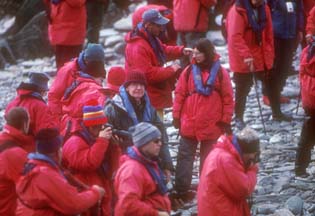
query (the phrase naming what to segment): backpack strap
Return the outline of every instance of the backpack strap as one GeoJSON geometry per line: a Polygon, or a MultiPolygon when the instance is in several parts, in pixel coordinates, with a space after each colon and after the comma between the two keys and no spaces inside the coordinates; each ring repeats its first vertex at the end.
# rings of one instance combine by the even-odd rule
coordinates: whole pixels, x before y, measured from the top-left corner
{"type": "Polygon", "coordinates": [[[64,93],[63,100],[65,100],[69,98],[71,94],[82,82],[78,80],[74,80],[71,84],[71,85],[67,87],[64,93]]]}

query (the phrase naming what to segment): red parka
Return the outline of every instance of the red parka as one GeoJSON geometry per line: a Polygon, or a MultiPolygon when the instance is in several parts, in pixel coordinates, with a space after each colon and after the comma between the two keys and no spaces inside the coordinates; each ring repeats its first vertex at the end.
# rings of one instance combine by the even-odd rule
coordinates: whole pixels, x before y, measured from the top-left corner
{"type": "Polygon", "coordinates": [[[106,98],[105,93],[104,95],[104,90],[101,85],[98,84],[92,77],[88,78],[79,76],[76,80],[79,84],[71,93],[67,98],[63,97],[61,102],[62,104],[61,134],[65,135],[67,126],[71,121],[71,133],[81,128],[79,123],[82,118],[83,114],[82,109],[85,104],[90,100],[95,99],[100,105],[104,105],[106,98]]]}
{"type": "Polygon", "coordinates": [[[87,19],[86,15],[85,0],[62,0],[58,3],[54,4],[50,1],[45,0],[46,4],[49,4],[50,12],[48,30],[49,38],[51,45],[63,45],[67,46],[80,45],[84,43],[85,36],[86,32],[86,19],[87,19]]]}
{"type": "Polygon", "coordinates": [[[274,58],[274,48],[273,33],[271,16],[269,7],[266,4],[265,8],[267,21],[266,20],[266,25],[262,33],[262,41],[260,46],[256,39],[255,34],[250,25],[247,16],[246,9],[239,7],[234,4],[229,11],[227,17],[226,21],[226,25],[228,37],[228,51],[229,57],[230,67],[233,72],[245,73],[249,73],[249,69],[248,65],[244,63],[244,59],[253,58],[254,60],[255,71],[264,71],[265,67],[270,70],[273,66],[274,58]]]}
{"type": "Polygon", "coordinates": [[[105,153],[108,157],[109,154],[114,152],[107,152],[109,149],[109,140],[102,138],[97,138],[94,144],[89,145],[81,136],[73,135],[66,141],[63,147],[63,161],[65,166],[81,181],[86,184],[90,186],[95,185],[93,184],[99,185],[105,189],[105,195],[103,199],[102,206],[104,214],[110,216],[111,194],[110,183],[111,177],[106,176],[102,169],[102,164],[105,158],[105,153]]]}
{"type": "Polygon", "coordinates": [[[77,77],[79,73],[79,67],[77,63],[77,58],[67,63],[62,67],[59,69],[57,74],[49,90],[48,95],[48,102],[49,112],[52,117],[54,122],[58,125],[59,125],[62,115],[62,105],[61,100],[63,97],[67,88],[70,87],[73,82],[77,77]]]}
{"type": "Polygon", "coordinates": [[[61,175],[59,170],[45,162],[37,160],[30,160],[29,162],[36,165],[30,172],[20,178],[16,187],[17,193],[20,199],[16,212],[16,216],[29,216],[40,215],[49,216],[72,215],[78,214],[95,205],[100,198],[100,194],[97,190],[92,188],[82,192],[78,192],[77,188],[69,184],[65,178],[61,175]]]}
{"type": "Polygon", "coordinates": [[[45,128],[52,126],[50,121],[48,119],[49,115],[48,114],[48,107],[43,99],[44,98],[31,96],[31,94],[33,91],[20,88],[21,89],[17,89],[17,94],[16,98],[7,105],[5,112],[6,114],[13,108],[19,106],[19,107],[23,107],[28,111],[30,118],[30,134],[35,135],[40,129],[45,128]]]}
{"type": "MultiPolygon", "coordinates": [[[[172,106],[172,91],[174,87],[177,76],[176,71],[173,70],[171,66],[165,67],[159,64],[158,60],[151,46],[146,39],[139,36],[132,36],[132,32],[129,32],[125,38],[127,45],[126,44],[125,55],[126,60],[125,64],[126,72],[127,73],[132,70],[139,70],[144,72],[148,83],[147,90],[152,104],[156,109],[160,109],[172,106]]],[[[161,47],[162,46],[169,61],[170,60],[175,59],[181,57],[183,53],[183,46],[168,46],[161,43],[161,47]]]]}
{"type": "MultiPolygon", "coordinates": [[[[170,202],[167,194],[163,196],[157,190],[157,186],[147,170],[144,165],[124,154],[121,159],[122,163],[120,167],[117,172],[115,179],[115,191],[118,197],[118,200],[115,207],[115,216],[155,216],[158,214],[158,210],[163,211],[170,213],[171,209],[170,202]]],[[[140,157],[143,157],[135,146],[133,148],[140,157]]],[[[147,163],[153,163],[157,167],[157,163],[151,161],[147,163]]]]}
{"type": "Polygon", "coordinates": [[[27,152],[34,148],[33,138],[24,134],[15,128],[8,125],[5,125],[3,130],[0,135],[0,149],[2,145],[9,141],[13,143],[18,146],[7,148],[0,153],[0,211],[0,215],[4,215],[9,216],[15,215],[17,196],[15,190],[15,185],[18,179],[19,178],[25,162],[27,161],[27,152]]]}
{"type": "Polygon", "coordinates": [[[309,13],[311,10],[315,5],[315,1],[313,0],[303,0],[303,5],[305,17],[306,17],[310,14],[309,13]]]}
{"type": "Polygon", "coordinates": [[[314,36],[315,34],[315,7],[314,7],[310,10],[309,15],[307,18],[306,29],[306,34],[311,34],[309,35],[314,36]]]}
{"type": "MultiPolygon", "coordinates": [[[[199,141],[206,140],[216,140],[222,133],[221,129],[216,125],[219,121],[230,124],[232,118],[234,106],[233,97],[233,91],[229,75],[225,69],[222,66],[216,77],[213,90],[211,96],[206,96],[196,93],[191,93],[195,91],[195,86],[193,76],[192,67],[188,65],[182,73],[177,84],[175,91],[175,96],[173,108],[173,118],[178,118],[181,122],[180,132],[182,136],[195,138],[199,141]]],[[[204,85],[210,75],[209,70],[204,70],[201,72],[204,85]]]]}
{"type": "Polygon", "coordinates": [[[174,27],[176,31],[181,32],[206,32],[208,28],[209,16],[209,11],[210,7],[215,5],[217,2],[217,0],[175,0],[173,1],[174,23],[174,27]]]}
{"type": "Polygon", "coordinates": [[[308,110],[313,110],[313,111],[315,115],[315,57],[311,58],[309,62],[307,60],[308,50],[309,46],[305,48],[304,48],[302,52],[300,66],[300,71],[299,75],[300,81],[301,91],[303,109],[304,108],[308,110]]]}
{"type": "Polygon", "coordinates": [[[214,148],[207,157],[204,164],[199,183],[197,194],[198,204],[198,216],[250,216],[250,211],[246,199],[254,190],[257,179],[256,175],[258,170],[257,165],[253,166],[247,170],[245,170],[244,165],[240,156],[228,137],[224,136],[221,136],[214,148]]]}

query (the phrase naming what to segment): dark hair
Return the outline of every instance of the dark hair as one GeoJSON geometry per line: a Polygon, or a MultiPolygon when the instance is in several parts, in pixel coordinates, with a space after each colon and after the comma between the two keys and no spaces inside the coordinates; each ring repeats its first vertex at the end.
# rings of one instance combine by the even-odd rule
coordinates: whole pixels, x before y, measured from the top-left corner
{"type": "Polygon", "coordinates": [[[49,154],[56,153],[62,144],[63,141],[58,129],[56,128],[43,128],[37,133],[35,137],[36,147],[36,151],[43,154],[49,154]]]}
{"type": "Polygon", "coordinates": [[[206,58],[205,62],[207,65],[211,65],[213,61],[215,54],[215,49],[212,43],[206,38],[200,38],[196,43],[194,47],[195,48],[199,51],[203,53],[205,53],[204,54],[206,58]]]}
{"type": "Polygon", "coordinates": [[[9,125],[19,130],[23,128],[24,124],[29,120],[29,115],[26,109],[22,107],[14,107],[4,116],[7,123],[9,125]]]}

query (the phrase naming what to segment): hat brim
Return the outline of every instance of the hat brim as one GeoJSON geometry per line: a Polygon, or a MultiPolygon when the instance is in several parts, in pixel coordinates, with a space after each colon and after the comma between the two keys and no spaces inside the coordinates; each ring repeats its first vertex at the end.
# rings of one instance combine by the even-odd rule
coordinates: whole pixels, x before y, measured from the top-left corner
{"type": "Polygon", "coordinates": [[[167,24],[170,20],[164,17],[160,17],[160,18],[153,21],[154,23],[159,25],[163,25],[167,24]]]}

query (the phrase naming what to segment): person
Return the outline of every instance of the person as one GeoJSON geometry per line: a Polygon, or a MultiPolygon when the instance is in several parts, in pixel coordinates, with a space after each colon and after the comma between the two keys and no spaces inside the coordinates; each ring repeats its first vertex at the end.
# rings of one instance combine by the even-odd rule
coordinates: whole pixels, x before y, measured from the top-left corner
{"type": "MultiPolygon", "coordinates": [[[[277,99],[280,103],[289,103],[289,98],[285,97],[280,94],[282,90],[285,85],[287,77],[291,67],[294,53],[296,49],[298,43],[302,41],[303,37],[304,25],[304,14],[302,0],[299,0],[288,2],[284,0],[276,1],[269,0],[268,2],[271,12],[273,27],[275,52],[274,69],[270,72],[276,74],[272,76],[276,83],[278,83],[276,91],[277,99]]],[[[263,101],[266,105],[270,105],[269,97],[263,95],[263,101]]]]}
{"type": "Polygon", "coordinates": [[[247,127],[246,127],[235,136],[223,135],[219,138],[213,149],[205,160],[204,168],[201,175],[197,192],[198,215],[203,216],[213,216],[220,215],[224,216],[235,215],[250,216],[250,210],[245,198],[249,197],[254,190],[257,182],[258,160],[260,150],[259,147],[259,137],[255,131],[247,127]]]}
{"type": "Polygon", "coordinates": [[[77,187],[70,184],[63,171],[60,166],[61,158],[61,154],[62,138],[56,128],[46,128],[39,131],[36,136],[36,152],[31,153],[27,156],[28,160],[24,168],[22,176],[17,183],[16,190],[19,198],[16,213],[17,216],[40,215],[71,215],[78,214],[89,208],[93,207],[102,197],[104,194],[104,189],[99,186],[95,185],[88,187],[87,186],[79,192],[77,187]]]}
{"type": "Polygon", "coordinates": [[[246,103],[246,99],[253,82],[253,78],[263,80],[263,94],[268,95],[271,105],[273,120],[278,120],[291,121],[290,117],[281,112],[280,108],[280,104],[276,101],[277,99],[273,93],[277,87],[276,80],[271,78],[270,74],[275,75],[269,71],[272,70],[274,61],[274,46],[272,24],[270,10],[263,0],[237,0],[228,13],[226,21],[227,34],[228,50],[230,65],[231,70],[234,72],[235,92],[235,121],[237,128],[241,129],[245,127],[243,117],[246,103]]]}
{"type": "Polygon", "coordinates": [[[314,36],[312,41],[313,42],[303,49],[301,56],[300,71],[299,77],[300,79],[302,105],[307,116],[307,117],[304,121],[303,126],[301,132],[296,155],[295,166],[295,175],[299,177],[306,177],[310,175],[305,171],[311,160],[311,152],[315,144],[315,136],[314,132],[315,128],[315,69],[315,60],[314,55],[315,47],[314,36]]]}
{"type": "MultiPolygon", "coordinates": [[[[111,197],[110,182],[112,175],[111,170],[111,165],[113,162],[109,160],[110,156],[114,151],[115,146],[110,146],[109,140],[112,135],[112,131],[110,127],[103,126],[107,123],[107,119],[103,112],[103,107],[97,104],[97,101],[90,100],[87,104],[83,106],[83,119],[81,123],[81,129],[75,131],[64,144],[62,151],[63,159],[63,163],[73,174],[78,179],[85,184],[91,186],[96,184],[102,186],[105,190],[106,193],[101,201],[102,215],[111,215],[111,210],[110,206],[111,202],[111,197]]],[[[118,164],[118,158],[111,157],[117,160],[116,164],[118,164]]],[[[92,216],[92,212],[88,212],[90,213],[92,216]]]]}
{"type": "Polygon", "coordinates": [[[124,83],[125,79],[125,71],[123,67],[118,66],[114,66],[109,69],[107,76],[106,84],[104,88],[105,94],[107,98],[113,98],[119,91],[120,86],[124,83]]]}
{"type": "Polygon", "coordinates": [[[305,31],[306,33],[305,38],[307,43],[311,43],[312,42],[312,38],[315,34],[315,5],[310,11],[308,17],[307,15],[307,19],[305,31]]]}
{"type": "MultiPolygon", "coordinates": [[[[152,106],[150,100],[146,91],[147,84],[144,73],[137,71],[132,71],[127,73],[125,83],[119,88],[119,93],[114,96],[112,100],[107,100],[105,107],[105,113],[108,119],[108,122],[113,125],[114,128],[120,130],[128,131],[129,128],[141,122],[148,122],[155,125],[159,128],[162,135],[162,145],[160,153],[161,162],[161,166],[166,175],[169,181],[173,167],[167,142],[168,142],[168,138],[163,123],[160,119],[156,111],[152,106]]],[[[133,145],[132,140],[127,136],[120,136],[121,148],[123,153],[125,152],[127,147],[133,145]]]]}
{"type": "Polygon", "coordinates": [[[164,179],[163,173],[158,165],[157,160],[162,145],[161,138],[161,134],[159,129],[151,124],[146,122],[142,122],[130,128],[134,145],[134,146],[128,148],[127,154],[122,156],[121,160],[121,164],[116,174],[114,186],[118,199],[115,208],[115,216],[121,216],[125,215],[136,216],[144,215],[149,216],[153,215],[164,216],[169,216],[171,208],[169,199],[167,195],[167,188],[164,179]]]}
{"type": "Polygon", "coordinates": [[[54,49],[56,58],[56,63],[57,71],[67,62],[76,57],[81,52],[85,37],[86,31],[86,11],[85,4],[86,0],[79,0],[75,1],[71,0],[45,0],[47,16],[49,22],[48,26],[48,30],[49,40],[54,49]]]}
{"type": "Polygon", "coordinates": [[[15,215],[15,212],[17,204],[17,195],[15,191],[15,187],[16,183],[20,176],[20,174],[27,159],[27,152],[31,150],[33,145],[33,141],[32,137],[28,136],[28,130],[30,121],[29,116],[27,112],[24,108],[20,107],[14,107],[5,115],[6,123],[4,126],[3,130],[0,134],[0,195],[0,215],[15,215]]]}
{"type": "Polygon", "coordinates": [[[50,88],[48,94],[48,100],[49,114],[56,127],[60,125],[60,122],[63,115],[62,106],[62,99],[69,94],[70,91],[77,87],[79,81],[76,79],[80,79],[87,74],[97,74],[93,76],[100,76],[105,78],[105,70],[104,66],[105,62],[105,58],[104,51],[101,45],[97,44],[88,44],[85,50],[82,51],[78,57],[70,61],[63,66],[58,72],[55,79],[50,88]]]}
{"type": "MultiPolygon", "coordinates": [[[[159,38],[162,42],[163,43],[169,45],[176,45],[177,35],[177,34],[174,28],[173,21],[173,12],[170,7],[168,7],[163,4],[152,4],[148,3],[148,5],[145,5],[140,7],[136,9],[132,15],[132,28],[134,28],[142,21],[142,17],[144,12],[150,9],[155,9],[159,11],[163,17],[164,17],[170,20],[165,26],[164,31],[160,33],[159,38]]],[[[170,4],[172,4],[171,1],[170,4]]]]}
{"type": "Polygon", "coordinates": [[[165,25],[170,21],[161,15],[156,9],[149,9],[143,13],[142,20],[133,30],[126,35],[125,40],[127,44],[125,51],[125,68],[127,75],[129,71],[137,70],[144,71],[148,85],[147,91],[153,106],[157,111],[162,120],[163,118],[163,109],[172,105],[172,92],[177,78],[180,72],[180,68],[179,64],[174,63],[171,65],[166,67],[162,66],[166,63],[166,60],[170,60],[178,58],[184,54],[188,55],[190,54],[190,50],[181,46],[167,46],[160,42],[158,37],[163,30],[165,25]]]}
{"type": "MultiPolygon", "coordinates": [[[[188,0],[173,0],[174,22],[174,27],[178,34],[178,43],[187,47],[193,47],[195,43],[196,43],[198,39],[206,37],[206,33],[208,29],[209,17],[209,12],[210,8],[216,4],[218,0],[196,0],[192,1],[188,0]]],[[[189,58],[184,58],[182,62],[183,66],[189,65],[189,58]]]]}
{"type": "Polygon", "coordinates": [[[179,128],[181,137],[178,151],[175,181],[175,189],[184,202],[189,190],[192,177],[192,173],[194,158],[199,141],[200,143],[200,166],[199,171],[201,172],[204,160],[219,136],[223,133],[231,133],[231,123],[233,112],[233,92],[230,78],[226,70],[220,64],[219,57],[216,53],[213,45],[208,39],[202,38],[195,44],[193,52],[193,60],[191,64],[185,68],[180,77],[175,90],[175,96],[173,108],[173,121],[175,128],[179,128]]]}
{"type": "Polygon", "coordinates": [[[87,36],[88,43],[99,43],[99,33],[103,23],[104,15],[104,14],[108,8],[109,4],[109,0],[86,0],[87,21],[87,33],[86,38],[87,36]]]}
{"type": "Polygon", "coordinates": [[[47,118],[49,118],[48,107],[43,97],[45,96],[48,90],[48,86],[49,76],[44,73],[30,73],[29,78],[29,82],[22,82],[17,88],[17,95],[7,106],[4,113],[8,113],[12,108],[17,107],[24,107],[28,112],[30,116],[30,123],[29,134],[33,136],[41,129],[47,127],[50,123],[47,118]]]}

